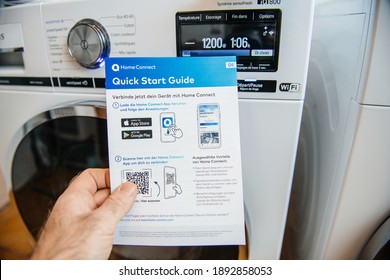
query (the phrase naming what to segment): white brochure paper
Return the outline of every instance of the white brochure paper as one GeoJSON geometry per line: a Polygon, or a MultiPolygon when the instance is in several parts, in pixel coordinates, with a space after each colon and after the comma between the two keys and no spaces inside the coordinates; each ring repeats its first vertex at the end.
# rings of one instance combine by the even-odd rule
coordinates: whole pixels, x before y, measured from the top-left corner
{"type": "Polygon", "coordinates": [[[116,231],[114,244],[174,246],[187,245],[244,245],[245,239],[238,104],[236,69],[236,57],[199,57],[197,58],[111,58],[106,61],[107,112],[111,187],[115,190],[123,181],[132,181],[139,187],[136,201],[132,209],[120,222],[116,231]]]}

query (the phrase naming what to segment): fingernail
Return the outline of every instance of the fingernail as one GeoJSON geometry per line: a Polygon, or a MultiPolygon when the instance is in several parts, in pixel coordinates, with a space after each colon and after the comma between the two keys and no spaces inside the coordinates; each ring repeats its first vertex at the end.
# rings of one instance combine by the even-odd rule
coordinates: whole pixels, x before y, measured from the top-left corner
{"type": "Polygon", "coordinates": [[[120,191],[125,193],[128,197],[134,196],[136,194],[137,188],[135,184],[131,182],[124,182],[120,187],[120,191]]]}

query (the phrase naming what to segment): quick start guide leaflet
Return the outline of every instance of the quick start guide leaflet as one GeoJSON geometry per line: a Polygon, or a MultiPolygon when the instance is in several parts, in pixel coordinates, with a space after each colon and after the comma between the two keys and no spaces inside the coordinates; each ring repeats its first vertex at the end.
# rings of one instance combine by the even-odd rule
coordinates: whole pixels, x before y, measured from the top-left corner
{"type": "Polygon", "coordinates": [[[114,244],[174,246],[187,245],[212,245],[245,244],[244,218],[237,86],[236,67],[236,57],[201,57],[197,58],[111,58],[106,61],[107,113],[111,187],[115,190],[123,181],[132,181],[139,187],[136,201],[132,209],[120,222],[116,231],[114,244]]]}

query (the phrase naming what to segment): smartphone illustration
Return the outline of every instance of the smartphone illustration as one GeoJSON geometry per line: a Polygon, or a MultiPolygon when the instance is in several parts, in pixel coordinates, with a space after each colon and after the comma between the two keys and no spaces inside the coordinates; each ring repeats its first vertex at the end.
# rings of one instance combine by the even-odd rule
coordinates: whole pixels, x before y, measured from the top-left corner
{"type": "Polygon", "coordinates": [[[221,135],[220,112],[220,108],[219,104],[199,104],[197,109],[198,129],[198,141],[199,147],[203,149],[212,148],[221,148],[221,135]]]}
{"type": "Polygon", "coordinates": [[[173,198],[176,197],[177,193],[176,186],[176,168],[168,166],[164,166],[164,171],[163,169],[164,175],[164,198],[167,199],[173,198]]]}
{"type": "Polygon", "coordinates": [[[172,129],[175,124],[175,114],[172,112],[165,112],[160,114],[160,136],[161,142],[175,142],[176,138],[172,135],[172,129]]]}

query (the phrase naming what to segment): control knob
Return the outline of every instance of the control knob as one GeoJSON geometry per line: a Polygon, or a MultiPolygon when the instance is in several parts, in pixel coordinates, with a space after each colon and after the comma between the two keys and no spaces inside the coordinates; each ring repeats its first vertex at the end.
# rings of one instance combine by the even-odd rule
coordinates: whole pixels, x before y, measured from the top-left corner
{"type": "Polygon", "coordinates": [[[109,37],[104,27],[98,22],[92,19],[82,19],[73,26],[70,31],[67,39],[68,51],[69,53],[75,61],[85,68],[94,69],[102,67],[105,59],[110,54],[110,42],[109,37]]]}

